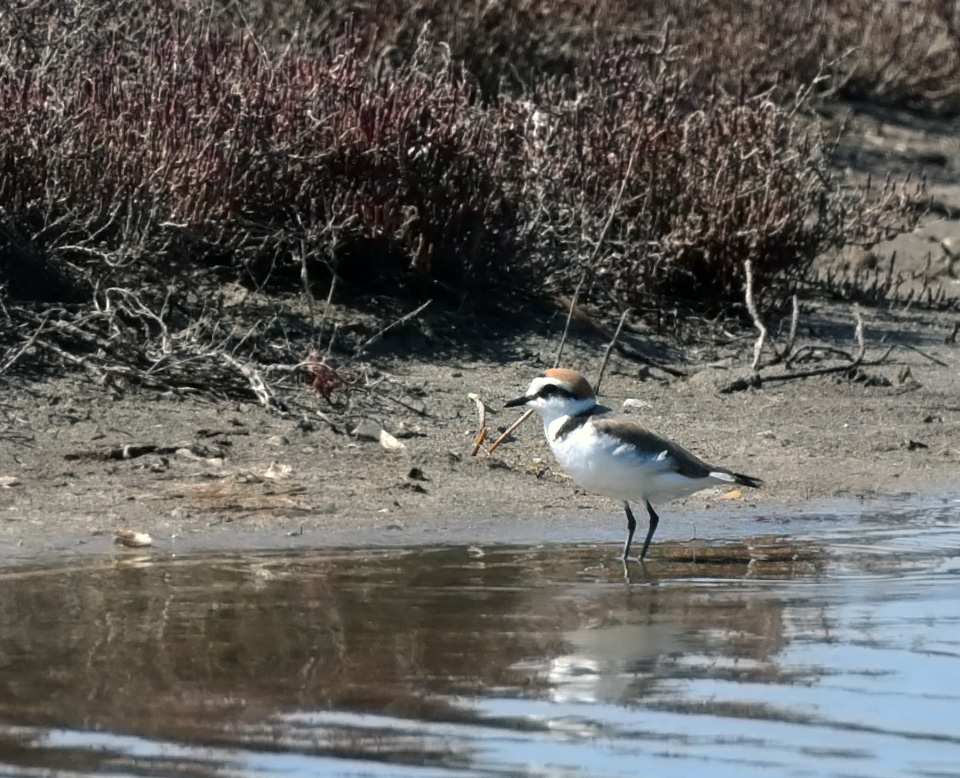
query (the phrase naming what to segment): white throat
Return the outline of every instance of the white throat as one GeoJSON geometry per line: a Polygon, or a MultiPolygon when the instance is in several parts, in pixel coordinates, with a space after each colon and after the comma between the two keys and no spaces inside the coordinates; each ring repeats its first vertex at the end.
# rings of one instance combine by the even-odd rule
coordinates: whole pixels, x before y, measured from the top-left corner
{"type": "Polygon", "coordinates": [[[597,405],[595,397],[579,399],[564,398],[561,400],[552,398],[540,404],[533,405],[542,418],[545,434],[548,440],[553,441],[552,428],[559,428],[570,416],[576,416],[593,409],[597,405]]]}

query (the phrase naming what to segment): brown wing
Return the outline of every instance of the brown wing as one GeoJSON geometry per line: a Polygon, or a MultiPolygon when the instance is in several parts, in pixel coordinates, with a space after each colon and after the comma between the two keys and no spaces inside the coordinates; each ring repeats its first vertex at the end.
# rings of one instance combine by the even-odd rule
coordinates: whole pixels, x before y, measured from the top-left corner
{"type": "Polygon", "coordinates": [[[597,419],[593,422],[599,432],[619,437],[636,449],[638,456],[645,458],[655,457],[666,451],[666,457],[671,463],[675,472],[690,478],[704,478],[717,471],[724,472],[722,468],[712,467],[679,445],[653,433],[631,420],[597,419]]]}

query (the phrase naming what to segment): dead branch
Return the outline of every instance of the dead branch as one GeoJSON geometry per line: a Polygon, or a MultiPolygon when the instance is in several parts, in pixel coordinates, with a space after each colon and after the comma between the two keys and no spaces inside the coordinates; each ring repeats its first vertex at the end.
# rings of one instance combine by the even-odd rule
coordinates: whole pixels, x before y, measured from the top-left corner
{"type": "MultiPolygon", "coordinates": [[[[772,381],[780,381],[791,380],[797,378],[804,378],[841,372],[846,372],[858,367],[877,366],[883,364],[888,358],[892,352],[896,349],[896,345],[888,348],[881,357],[873,360],[865,360],[861,358],[855,359],[851,364],[827,367],[801,372],[777,374],[763,377],[763,382],[772,381]]],[[[720,393],[724,393],[722,389],[720,393]]]]}
{"type": "Polygon", "coordinates": [[[582,324],[601,337],[614,342],[614,347],[618,353],[626,358],[663,372],[674,377],[684,377],[688,374],[682,370],[660,363],[646,356],[630,343],[617,341],[613,336],[610,331],[590,317],[588,313],[577,305],[577,298],[579,294],[580,284],[578,284],[577,290],[569,303],[567,321],[556,360],[553,366],[558,368],[562,350],[566,340],[571,320],[575,318],[582,324]]]}
{"type": "Polygon", "coordinates": [[[570,303],[569,309],[561,339],[553,366],[555,368],[559,366],[560,362],[568,335],[569,329],[574,313],[582,286],[586,278],[587,272],[585,268],[579,280],[570,303]]]}
{"type": "Polygon", "coordinates": [[[478,434],[471,452],[471,456],[476,456],[482,444],[488,435],[489,431],[486,425],[486,406],[481,397],[474,393],[469,393],[468,398],[474,401],[476,405],[479,419],[478,426],[478,434]]]}
{"type": "Polygon", "coordinates": [[[766,382],[775,382],[806,378],[850,371],[858,367],[877,366],[883,364],[897,347],[895,345],[888,348],[881,357],[873,360],[855,360],[849,364],[832,366],[797,372],[787,372],[764,376],[755,383],[749,384],[740,380],[734,381],[722,387],[718,390],[720,394],[727,394],[745,389],[748,385],[759,386],[766,382]]]}
{"type": "Polygon", "coordinates": [[[8,357],[0,367],[0,375],[2,375],[13,366],[18,359],[32,347],[43,330],[51,314],[51,311],[47,311],[40,323],[32,334],[16,352],[8,357]]]}
{"type": "MultiPolygon", "coordinates": [[[[949,364],[933,356],[910,344],[901,343],[899,345],[916,353],[928,360],[942,367],[950,367],[949,364]]],[[[960,327],[960,323],[956,326],[960,327]]]]}
{"type": "Polygon", "coordinates": [[[854,356],[849,352],[829,346],[812,344],[807,344],[798,349],[794,354],[785,361],[785,367],[790,368],[792,364],[800,362],[803,357],[819,352],[826,355],[834,355],[838,357],[847,359],[849,362],[853,362],[854,356]]]}
{"type": "Polygon", "coordinates": [[[358,348],[353,357],[358,358],[373,344],[382,338],[386,333],[410,320],[418,315],[432,303],[431,299],[424,303],[414,310],[402,316],[376,333],[358,348]]]}
{"type": "Polygon", "coordinates": [[[612,339],[606,349],[604,355],[594,386],[595,393],[599,396],[601,382],[610,357],[622,330],[626,319],[629,313],[629,309],[623,311],[617,327],[612,339]]]}
{"type": "Polygon", "coordinates": [[[507,429],[489,449],[489,453],[492,453],[524,422],[534,413],[534,409],[528,409],[516,422],[507,429]]]}
{"type": "Polygon", "coordinates": [[[792,309],[791,322],[787,342],[780,356],[782,360],[787,360],[795,345],[798,325],[799,311],[798,297],[795,293],[792,297],[792,309]]]}
{"type": "Polygon", "coordinates": [[[473,447],[471,452],[471,456],[476,456],[481,446],[487,437],[490,430],[486,427],[482,427],[477,439],[473,447]]]}
{"type": "Polygon", "coordinates": [[[752,367],[754,371],[760,370],[760,360],[762,351],[767,335],[767,329],[761,320],[755,303],[753,283],[753,271],[752,260],[749,259],[744,262],[744,266],[746,278],[745,285],[745,299],[747,309],[759,334],[754,347],[754,357],[752,367]]]}
{"type": "MultiPolygon", "coordinates": [[[[858,346],[857,354],[852,357],[848,353],[827,347],[822,347],[832,352],[841,354],[851,361],[847,364],[830,366],[797,372],[785,372],[761,377],[763,382],[774,382],[813,377],[836,373],[847,372],[857,367],[870,366],[876,366],[884,363],[895,349],[896,345],[889,347],[886,352],[876,360],[864,360],[866,349],[863,320],[859,308],[855,306],[854,311],[857,322],[855,336],[858,346]]],[[[742,390],[751,386],[760,386],[762,381],[748,382],[738,379],[720,388],[718,393],[727,394],[742,390]]],[[[821,347],[803,347],[812,349],[821,347]]]]}
{"type": "Polygon", "coordinates": [[[479,419],[478,430],[482,430],[486,425],[486,406],[481,397],[477,394],[473,393],[469,393],[467,398],[474,401],[476,405],[479,419]]]}
{"type": "MultiPolygon", "coordinates": [[[[308,307],[309,320],[311,331],[311,335],[316,343],[317,331],[315,326],[314,301],[310,288],[309,272],[305,240],[301,239],[300,244],[300,273],[303,290],[308,307]]],[[[300,220],[298,215],[298,222],[300,220]]]]}
{"type": "Polygon", "coordinates": [[[72,354],[53,342],[43,339],[38,339],[36,345],[55,354],[65,362],[79,366],[102,382],[106,380],[108,376],[119,376],[129,380],[133,380],[145,386],[163,391],[178,393],[175,387],[134,367],[126,365],[96,364],[92,359],[72,354]]]}
{"type": "Polygon", "coordinates": [[[230,354],[225,352],[217,354],[218,358],[228,363],[240,372],[247,380],[252,391],[263,406],[270,410],[285,410],[285,405],[274,396],[265,383],[257,370],[235,358],[230,354]]]}
{"type": "Polygon", "coordinates": [[[855,331],[855,335],[858,345],[858,352],[853,364],[853,366],[859,365],[863,360],[866,351],[864,332],[864,326],[859,306],[854,305],[854,313],[857,321],[857,325],[855,331]]]}
{"type": "MultiPolygon", "coordinates": [[[[331,312],[332,300],[337,279],[337,275],[331,270],[332,274],[330,284],[318,330],[315,336],[315,344],[318,349],[325,330],[327,319],[331,312]]],[[[327,357],[330,354],[336,334],[336,325],[331,335],[327,351],[327,357]]]]}

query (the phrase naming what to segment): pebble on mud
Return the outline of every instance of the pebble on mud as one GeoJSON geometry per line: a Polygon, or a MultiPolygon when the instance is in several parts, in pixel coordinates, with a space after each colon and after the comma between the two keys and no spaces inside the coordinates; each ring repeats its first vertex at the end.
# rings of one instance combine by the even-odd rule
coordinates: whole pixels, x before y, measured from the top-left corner
{"type": "Polygon", "coordinates": [[[122,529],[115,532],[114,541],[115,544],[130,548],[139,548],[151,546],[153,542],[152,538],[149,534],[137,532],[132,530],[122,529]]]}

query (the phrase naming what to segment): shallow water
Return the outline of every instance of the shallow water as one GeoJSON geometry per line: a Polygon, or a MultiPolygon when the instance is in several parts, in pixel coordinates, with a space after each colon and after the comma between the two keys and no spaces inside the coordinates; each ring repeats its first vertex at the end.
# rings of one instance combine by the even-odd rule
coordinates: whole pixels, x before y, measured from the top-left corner
{"type": "Polygon", "coordinates": [[[96,563],[0,570],[0,775],[353,776],[851,776],[960,776],[960,501],[945,501],[934,506],[824,520],[804,537],[754,537],[714,544],[658,543],[647,566],[631,565],[626,578],[613,546],[452,547],[172,558],[127,554],[96,563]]]}

